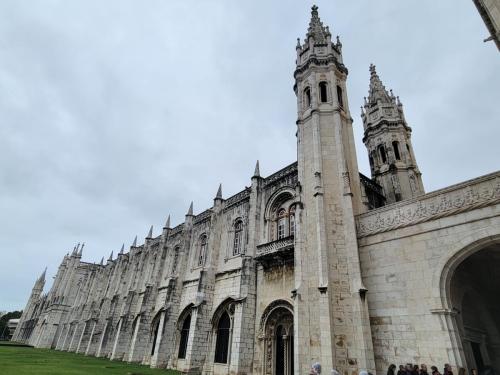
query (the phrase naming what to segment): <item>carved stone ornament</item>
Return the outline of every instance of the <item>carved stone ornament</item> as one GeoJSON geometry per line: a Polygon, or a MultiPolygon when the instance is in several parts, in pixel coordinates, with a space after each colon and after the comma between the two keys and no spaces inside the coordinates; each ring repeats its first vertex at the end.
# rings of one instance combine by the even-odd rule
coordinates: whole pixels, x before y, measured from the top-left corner
{"type": "Polygon", "coordinates": [[[388,206],[362,214],[357,217],[357,237],[362,237],[392,230],[433,220],[500,203],[500,171],[424,195],[420,197],[388,206]]]}

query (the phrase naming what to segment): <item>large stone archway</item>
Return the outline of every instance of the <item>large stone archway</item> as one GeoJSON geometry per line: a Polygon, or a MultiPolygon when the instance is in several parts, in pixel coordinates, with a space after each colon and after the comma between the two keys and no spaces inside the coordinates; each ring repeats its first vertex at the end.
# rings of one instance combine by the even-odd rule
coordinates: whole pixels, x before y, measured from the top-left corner
{"type": "Polygon", "coordinates": [[[455,341],[462,357],[463,366],[469,369],[477,369],[490,365],[500,372],[500,301],[498,297],[500,289],[500,240],[491,238],[480,242],[460,252],[454,261],[447,270],[445,279],[444,292],[445,302],[451,312],[454,319],[454,328],[455,341]]]}
{"type": "Polygon", "coordinates": [[[264,312],[261,321],[261,330],[260,337],[263,341],[264,351],[264,366],[263,373],[269,375],[292,375],[294,372],[294,356],[293,349],[294,345],[293,334],[293,306],[288,302],[281,299],[270,304],[264,312]]]}

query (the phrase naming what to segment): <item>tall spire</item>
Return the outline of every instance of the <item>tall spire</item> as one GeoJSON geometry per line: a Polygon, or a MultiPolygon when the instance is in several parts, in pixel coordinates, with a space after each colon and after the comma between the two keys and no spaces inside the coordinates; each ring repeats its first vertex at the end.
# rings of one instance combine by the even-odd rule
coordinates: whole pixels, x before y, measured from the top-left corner
{"type": "Polygon", "coordinates": [[[166,221],[165,226],[165,228],[170,228],[170,219],[171,221],[170,216],[170,214],[169,214],[166,221]]]}
{"type": "Polygon", "coordinates": [[[104,257],[102,257],[100,263],[100,265],[103,265],[104,263],[104,257]]]}
{"type": "Polygon", "coordinates": [[[124,254],[124,243],[123,243],[120,251],[119,254],[124,254]]]}
{"type": "Polygon", "coordinates": [[[152,224],[149,230],[148,234],[146,238],[152,238],[153,234],[153,226],[152,224]]]}
{"type": "Polygon", "coordinates": [[[377,103],[379,100],[383,103],[394,103],[394,96],[389,94],[385,88],[376,71],[376,68],[374,64],[370,64],[369,71],[370,69],[370,80],[368,102],[368,106],[371,106],[377,103]]]}
{"type": "Polygon", "coordinates": [[[109,255],[108,261],[112,261],[113,259],[113,251],[111,251],[110,256],[109,255]]]}
{"type": "Polygon", "coordinates": [[[253,177],[260,177],[260,171],[259,164],[259,160],[257,160],[255,167],[254,173],[253,177]]]}
{"type": "Polygon", "coordinates": [[[83,249],[85,245],[85,243],[82,243],[81,247],[78,253],[78,256],[81,257],[83,252],[83,249]]]}
{"type": "Polygon", "coordinates": [[[219,185],[216,195],[216,199],[222,199],[222,184],[219,184],[219,185]]]}
{"type": "Polygon", "coordinates": [[[39,278],[39,280],[44,282],[45,280],[47,268],[46,266],[43,272],[39,278]]]}
{"type": "Polygon", "coordinates": [[[311,18],[306,36],[306,39],[312,38],[315,45],[323,44],[327,44],[327,37],[331,35],[327,27],[324,26],[319,17],[318,8],[316,5],[313,5],[311,9],[311,18]]]}
{"type": "Polygon", "coordinates": [[[186,216],[193,216],[193,200],[190,205],[186,216]]]}
{"type": "Polygon", "coordinates": [[[133,242],[132,247],[137,247],[137,235],[136,235],[133,242]]]}

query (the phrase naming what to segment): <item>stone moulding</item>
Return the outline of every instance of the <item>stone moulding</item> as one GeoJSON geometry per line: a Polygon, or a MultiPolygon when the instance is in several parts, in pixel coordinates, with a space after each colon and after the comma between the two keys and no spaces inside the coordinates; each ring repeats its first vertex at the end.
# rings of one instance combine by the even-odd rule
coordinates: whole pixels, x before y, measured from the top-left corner
{"type": "Polygon", "coordinates": [[[500,202],[500,171],[490,174],[443,189],[435,191],[407,201],[400,202],[361,214],[356,217],[357,235],[360,238],[437,219],[496,204],[500,202]]]}

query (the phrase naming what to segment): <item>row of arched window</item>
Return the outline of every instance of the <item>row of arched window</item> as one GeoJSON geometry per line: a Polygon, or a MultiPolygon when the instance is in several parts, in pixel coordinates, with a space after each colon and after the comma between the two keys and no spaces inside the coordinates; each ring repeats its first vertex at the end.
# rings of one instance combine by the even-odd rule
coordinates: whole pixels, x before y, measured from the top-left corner
{"type": "MultiPolygon", "coordinates": [[[[235,256],[242,254],[244,236],[243,238],[243,221],[240,219],[238,219],[234,222],[232,230],[233,234],[232,249],[232,255],[235,256]]],[[[198,253],[197,266],[204,266],[206,261],[207,254],[208,238],[204,232],[199,238],[199,245],[198,253]]]]}
{"type": "Polygon", "coordinates": [[[295,235],[296,226],[295,213],[295,205],[294,205],[287,209],[283,207],[279,208],[276,215],[273,219],[271,223],[270,241],[277,240],[282,239],[286,237],[295,235]]]}
{"type": "MultiPolygon", "coordinates": [[[[373,168],[376,161],[378,157],[382,164],[388,163],[387,162],[388,158],[386,149],[384,145],[379,145],[376,150],[376,152],[372,152],[370,156],[369,157],[370,164],[373,168]]],[[[396,160],[401,160],[401,153],[400,146],[398,141],[393,141],[392,144],[392,149],[394,153],[394,156],[396,160]]],[[[408,153],[410,152],[409,146],[407,143],[406,146],[408,153]]]]}
{"type": "MultiPolygon", "coordinates": [[[[220,316],[215,327],[215,344],[214,363],[228,364],[229,351],[232,325],[231,317],[226,309],[220,316]]],[[[191,321],[191,312],[184,319],[180,331],[180,336],[178,354],[178,359],[185,359],[187,351],[191,321]]]]}
{"type": "MultiPolygon", "coordinates": [[[[328,83],[325,81],[321,81],[318,85],[319,99],[321,103],[325,103],[331,100],[329,90],[328,83]]],[[[309,86],[304,89],[303,94],[303,98],[304,108],[309,108],[312,103],[311,89],[309,86]]],[[[336,87],[337,99],[340,107],[343,107],[343,94],[341,86],[337,85],[336,87]]]]}

